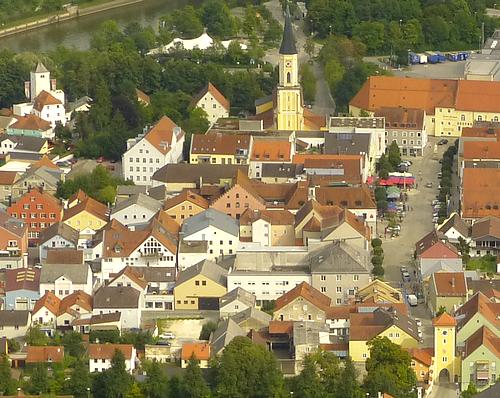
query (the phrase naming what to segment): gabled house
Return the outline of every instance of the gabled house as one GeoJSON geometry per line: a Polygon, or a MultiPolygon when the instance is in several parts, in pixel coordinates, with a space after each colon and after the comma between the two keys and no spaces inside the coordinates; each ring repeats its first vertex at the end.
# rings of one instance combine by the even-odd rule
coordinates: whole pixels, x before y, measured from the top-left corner
{"type": "Polygon", "coordinates": [[[61,300],[52,292],[48,291],[37,301],[33,309],[32,314],[32,320],[33,324],[39,326],[41,330],[47,334],[48,336],[52,336],[57,326],[57,317],[59,313],[59,309],[61,300]]]}
{"type": "Polygon", "coordinates": [[[9,135],[5,134],[0,137],[0,154],[4,155],[10,153],[41,154],[46,154],[49,150],[48,142],[46,139],[35,137],[9,135]]]}
{"type": "Polygon", "coordinates": [[[59,201],[54,197],[48,193],[37,189],[31,189],[8,208],[7,211],[9,215],[25,223],[28,227],[28,238],[30,243],[38,243],[40,233],[53,224],[61,220],[62,211],[62,207],[59,201]]]}
{"type": "Polygon", "coordinates": [[[407,350],[411,357],[411,366],[415,373],[418,382],[428,386],[432,380],[433,366],[434,348],[411,348],[407,350]]]}
{"type": "Polygon", "coordinates": [[[58,363],[62,363],[64,359],[64,346],[28,346],[27,349],[26,364],[37,364],[41,363],[48,364],[58,363]]]}
{"type": "Polygon", "coordinates": [[[12,188],[15,183],[20,179],[19,173],[15,171],[0,171],[0,201],[8,203],[8,202],[12,197],[12,188]]]}
{"type": "Polygon", "coordinates": [[[126,226],[138,226],[147,224],[161,208],[161,203],[150,197],[144,194],[141,193],[133,195],[129,198],[119,202],[111,211],[110,218],[111,220],[115,219],[126,226]]]}
{"type": "Polygon", "coordinates": [[[16,116],[17,121],[9,126],[8,127],[6,133],[10,135],[30,136],[48,139],[49,140],[53,140],[55,136],[51,123],[45,120],[34,114],[29,114],[24,116],[16,116]]]}
{"type": "Polygon", "coordinates": [[[12,185],[12,198],[16,199],[26,194],[30,189],[43,189],[43,191],[51,195],[55,195],[57,188],[59,182],[64,182],[64,172],[58,168],[54,169],[46,166],[36,167],[33,165],[12,185]]]}
{"type": "Polygon", "coordinates": [[[188,364],[191,359],[195,359],[197,361],[200,368],[209,368],[209,361],[211,357],[210,352],[210,345],[205,342],[195,342],[193,343],[183,343],[181,351],[181,368],[187,368],[188,364]]]}
{"type": "Polygon", "coordinates": [[[90,295],[92,294],[93,284],[92,272],[88,264],[44,264],[40,274],[40,296],[47,292],[52,292],[60,299],[80,290],[90,295]]]}
{"type": "Polygon", "coordinates": [[[145,292],[148,284],[134,269],[129,266],[127,266],[117,274],[107,285],[113,287],[124,287],[122,286],[132,287],[138,291],[145,292]]]}
{"type": "Polygon", "coordinates": [[[131,375],[135,368],[136,354],[136,350],[132,344],[108,344],[89,344],[88,349],[89,367],[90,373],[99,372],[103,372],[111,367],[111,361],[116,351],[121,351],[125,359],[125,368],[131,375]]]}
{"type": "Polygon", "coordinates": [[[253,140],[251,135],[238,135],[214,133],[208,134],[196,134],[192,136],[190,150],[190,163],[193,164],[201,163],[206,164],[248,164],[248,161],[253,140]]]}
{"type": "Polygon", "coordinates": [[[453,212],[442,224],[437,227],[437,231],[445,236],[449,243],[458,243],[460,238],[467,242],[470,240],[470,226],[465,223],[461,218],[459,214],[453,212]]]}
{"type": "Polygon", "coordinates": [[[209,342],[211,349],[211,356],[214,357],[222,353],[224,349],[235,337],[242,336],[246,336],[245,331],[235,322],[230,318],[220,321],[216,330],[212,333],[210,337],[209,342]]]}
{"type": "Polygon", "coordinates": [[[357,291],[356,296],[357,301],[363,302],[382,303],[403,303],[403,295],[401,291],[391,286],[387,283],[379,279],[375,279],[375,280],[362,287],[357,291]]]}
{"type": "Polygon", "coordinates": [[[202,196],[192,190],[184,189],[177,195],[171,198],[167,199],[164,203],[162,211],[168,215],[179,224],[183,223],[185,219],[196,215],[205,210],[209,207],[209,202],[202,196]]]}
{"type": "Polygon", "coordinates": [[[42,231],[39,237],[39,254],[40,262],[44,263],[47,257],[47,253],[49,249],[61,249],[65,248],[74,249],[78,248],[79,233],[77,230],[60,221],[54,224],[42,231]]]}
{"type": "Polygon", "coordinates": [[[124,226],[116,220],[112,220],[103,230],[103,257],[100,274],[101,281],[108,281],[111,275],[116,274],[126,266],[137,266],[168,267],[174,270],[176,265],[177,246],[179,226],[176,222],[170,219],[161,224],[155,217],[145,229],[140,229],[133,231],[124,226]]]}
{"type": "Polygon", "coordinates": [[[244,211],[239,220],[240,228],[240,240],[244,242],[250,242],[259,243],[262,247],[277,246],[292,246],[296,245],[294,229],[294,223],[295,219],[293,214],[287,210],[253,210],[248,208],[244,211]]]}
{"type": "Polygon", "coordinates": [[[123,175],[126,180],[131,180],[137,185],[144,185],[148,186],[152,185],[152,177],[158,170],[167,164],[172,163],[178,163],[182,158],[182,153],[185,135],[181,128],[174,123],[169,117],[163,116],[149,131],[134,138],[127,140],[127,151],[122,155],[123,175]]]}
{"type": "Polygon", "coordinates": [[[52,127],[54,127],[58,124],[65,125],[66,123],[66,115],[65,111],[64,104],[61,99],[54,96],[52,92],[50,92],[43,90],[33,99],[33,106],[32,113],[41,118],[50,122],[52,127]]]}
{"type": "Polygon", "coordinates": [[[415,320],[395,310],[391,309],[387,310],[382,308],[378,308],[372,312],[359,312],[350,314],[349,345],[349,354],[354,362],[364,362],[369,358],[368,341],[376,337],[386,337],[394,343],[399,345],[403,348],[408,349],[417,347],[419,343],[418,327],[415,320]]]}
{"type": "Polygon", "coordinates": [[[83,333],[87,334],[94,330],[115,330],[120,333],[122,329],[121,322],[121,316],[122,316],[120,312],[113,312],[102,314],[92,315],[92,310],[91,313],[74,320],[70,323],[73,330],[83,334],[83,333]]]}
{"type": "Polygon", "coordinates": [[[256,299],[254,295],[247,291],[239,287],[230,291],[221,297],[219,301],[219,312],[221,318],[226,318],[236,314],[249,308],[255,307],[256,299]]]}
{"type": "Polygon", "coordinates": [[[463,346],[466,340],[482,326],[486,326],[498,337],[500,337],[500,320],[498,316],[500,312],[500,303],[493,302],[480,292],[478,292],[473,296],[464,304],[455,311],[454,316],[457,322],[456,335],[456,341],[458,346],[463,346]]]}
{"type": "Polygon", "coordinates": [[[301,321],[308,320],[322,322],[326,322],[326,312],[331,304],[331,298],[322,293],[307,283],[302,282],[277,299],[275,303],[275,308],[273,316],[274,320],[287,321],[301,321]]]}
{"type": "Polygon", "coordinates": [[[470,239],[471,237],[471,254],[476,256],[487,255],[487,254],[496,255],[500,253],[500,218],[492,216],[489,216],[478,220],[472,225],[470,239]]]}
{"type": "Polygon", "coordinates": [[[498,379],[498,370],[500,366],[500,337],[486,326],[482,326],[465,341],[463,355],[461,363],[461,390],[465,392],[472,381],[479,392],[497,383],[498,379]]]}
{"type": "Polygon", "coordinates": [[[312,199],[306,202],[297,212],[295,218],[295,236],[297,240],[302,241],[305,246],[310,238],[324,241],[347,240],[348,238],[350,244],[361,250],[368,250],[371,238],[370,229],[366,223],[348,210],[335,205],[331,206],[319,204],[316,200],[312,199]]]}
{"type": "Polygon", "coordinates": [[[0,251],[4,253],[0,258],[0,269],[6,269],[27,267],[28,263],[28,226],[21,220],[11,217],[5,211],[0,211],[0,251]]]}
{"type": "Polygon", "coordinates": [[[219,301],[227,292],[227,271],[212,261],[206,260],[180,272],[178,276],[174,290],[175,304],[175,308],[179,310],[185,309],[210,310],[219,310],[219,301]]]}
{"type": "Polygon", "coordinates": [[[106,314],[120,312],[121,314],[121,329],[131,329],[140,328],[141,312],[144,304],[144,293],[129,286],[103,286],[96,291],[94,295],[93,310],[93,315],[106,314]]]}
{"type": "Polygon", "coordinates": [[[468,294],[467,281],[464,272],[436,272],[431,275],[429,286],[429,294],[427,300],[427,304],[433,315],[434,315],[439,311],[441,307],[444,307],[448,313],[452,314],[455,310],[466,302],[468,298],[468,294]]]}
{"type": "MultiPolygon", "coordinates": [[[[235,254],[239,240],[239,226],[237,221],[228,215],[213,208],[210,208],[184,221],[181,230],[181,240],[187,242],[208,242],[207,247],[206,258],[212,260],[221,256],[235,254]]],[[[182,268],[183,263],[180,257],[179,264],[182,268]]]]}
{"type": "Polygon", "coordinates": [[[5,296],[3,309],[7,310],[32,310],[36,302],[39,298],[40,270],[36,268],[20,268],[16,269],[6,270],[5,275],[5,296]]]}
{"type": "Polygon", "coordinates": [[[442,240],[442,236],[435,230],[434,230],[416,243],[415,250],[415,256],[418,262],[418,267],[420,278],[425,282],[433,273],[442,271],[459,272],[463,270],[462,260],[456,247],[442,240]]]}
{"type": "Polygon", "coordinates": [[[249,332],[252,330],[260,330],[269,326],[272,316],[267,313],[260,310],[254,307],[250,307],[231,316],[231,319],[243,329],[244,331],[249,332]]]}
{"type": "Polygon", "coordinates": [[[209,81],[193,98],[191,104],[193,107],[197,107],[203,109],[207,115],[207,119],[212,126],[219,118],[224,118],[229,117],[230,107],[230,101],[209,81]]]}
{"type": "Polygon", "coordinates": [[[8,339],[23,337],[26,335],[28,329],[31,325],[31,312],[28,310],[16,310],[9,309],[5,310],[0,310],[0,334],[8,339]]]}
{"type": "Polygon", "coordinates": [[[295,154],[295,147],[292,143],[292,138],[291,136],[284,139],[274,138],[259,138],[254,139],[251,151],[249,173],[250,178],[261,178],[264,164],[276,164],[291,163],[293,155],[295,154]]]}
{"type": "Polygon", "coordinates": [[[62,221],[71,227],[79,231],[80,239],[85,239],[90,240],[94,234],[106,224],[108,220],[109,211],[107,206],[89,197],[85,197],[82,201],[78,200],[78,204],[70,205],[74,202],[69,202],[69,207],[64,210],[62,221]]]}
{"type": "Polygon", "coordinates": [[[61,248],[57,249],[53,248],[48,248],[46,257],[45,262],[47,264],[76,264],[80,265],[84,264],[84,255],[83,250],[70,248],[61,248]]]}
{"type": "Polygon", "coordinates": [[[149,191],[147,186],[137,185],[118,185],[117,187],[115,199],[115,205],[119,203],[124,200],[128,199],[135,195],[140,194],[148,194],[149,191]]]}

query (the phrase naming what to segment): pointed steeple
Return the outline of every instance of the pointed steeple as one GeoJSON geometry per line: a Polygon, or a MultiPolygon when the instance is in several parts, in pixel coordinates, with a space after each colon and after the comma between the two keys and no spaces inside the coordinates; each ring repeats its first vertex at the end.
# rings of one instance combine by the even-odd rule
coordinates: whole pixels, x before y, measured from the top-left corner
{"type": "Polygon", "coordinates": [[[35,68],[35,73],[45,73],[49,72],[45,66],[44,67],[43,63],[39,62],[37,65],[36,70],[35,68]]]}
{"type": "Polygon", "coordinates": [[[295,38],[293,33],[293,29],[291,21],[289,6],[287,5],[285,17],[285,23],[284,27],[283,36],[280,48],[279,53],[288,55],[293,54],[298,54],[296,47],[295,38]]]}

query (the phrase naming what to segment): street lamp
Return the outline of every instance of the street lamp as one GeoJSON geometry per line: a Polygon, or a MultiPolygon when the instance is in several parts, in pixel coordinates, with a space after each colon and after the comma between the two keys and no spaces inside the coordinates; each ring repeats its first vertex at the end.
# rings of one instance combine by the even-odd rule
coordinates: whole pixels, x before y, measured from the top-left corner
{"type": "Polygon", "coordinates": [[[87,394],[87,398],[91,397],[90,396],[90,387],[88,387],[86,388],[87,394]]]}
{"type": "Polygon", "coordinates": [[[401,29],[402,21],[404,20],[400,19],[399,20],[399,25],[401,29]]]}

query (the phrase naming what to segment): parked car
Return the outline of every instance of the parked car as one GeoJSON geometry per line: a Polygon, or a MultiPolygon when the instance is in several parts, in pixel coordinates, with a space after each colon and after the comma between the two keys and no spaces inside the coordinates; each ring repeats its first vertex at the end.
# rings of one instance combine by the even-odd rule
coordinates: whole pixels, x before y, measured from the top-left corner
{"type": "Polygon", "coordinates": [[[407,300],[410,306],[416,306],[418,305],[418,301],[416,296],[412,294],[408,295],[407,296],[407,300]]]}
{"type": "Polygon", "coordinates": [[[167,331],[168,332],[164,332],[161,334],[159,336],[160,339],[175,339],[176,337],[174,333],[167,331]]]}
{"type": "Polygon", "coordinates": [[[435,224],[439,223],[438,222],[438,217],[436,216],[437,217],[433,217],[432,222],[435,224]]]}
{"type": "Polygon", "coordinates": [[[442,172],[439,172],[437,176],[439,177],[437,178],[442,178],[442,172]]]}
{"type": "Polygon", "coordinates": [[[171,343],[168,341],[162,340],[158,340],[156,344],[157,345],[167,346],[171,346],[171,343]]]}
{"type": "Polygon", "coordinates": [[[428,188],[432,188],[433,187],[433,183],[431,182],[427,182],[425,186],[428,188]]]}
{"type": "Polygon", "coordinates": [[[401,273],[407,273],[408,272],[406,266],[401,266],[401,273]]]}
{"type": "Polygon", "coordinates": [[[448,140],[446,139],[442,139],[438,141],[438,145],[444,145],[448,144],[448,140]]]}
{"type": "Polygon", "coordinates": [[[436,210],[442,209],[441,208],[441,204],[439,203],[435,205],[433,205],[433,209],[436,210]]]}
{"type": "Polygon", "coordinates": [[[410,282],[411,278],[410,274],[407,272],[403,272],[402,274],[402,278],[404,282],[410,282]]]}
{"type": "Polygon", "coordinates": [[[422,321],[419,319],[415,319],[417,326],[420,327],[422,326],[422,321]]]}
{"type": "Polygon", "coordinates": [[[440,202],[438,199],[434,199],[431,204],[433,205],[431,206],[434,206],[441,203],[440,202]]]}

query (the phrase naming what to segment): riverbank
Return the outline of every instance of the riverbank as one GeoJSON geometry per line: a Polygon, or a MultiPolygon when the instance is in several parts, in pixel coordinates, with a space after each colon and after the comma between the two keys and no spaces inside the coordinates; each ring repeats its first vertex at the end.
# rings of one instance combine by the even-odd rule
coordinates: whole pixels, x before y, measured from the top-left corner
{"type": "Polygon", "coordinates": [[[147,0],[115,0],[103,2],[101,0],[97,0],[97,4],[85,4],[81,6],[68,6],[65,11],[49,14],[43,17],[38,17],[33,20],[29,19],[24,22],[0,30],[0,38],[15,35],[15,34],[29,31],[66,21],[114,9],[145,2],[147,0]]]}

